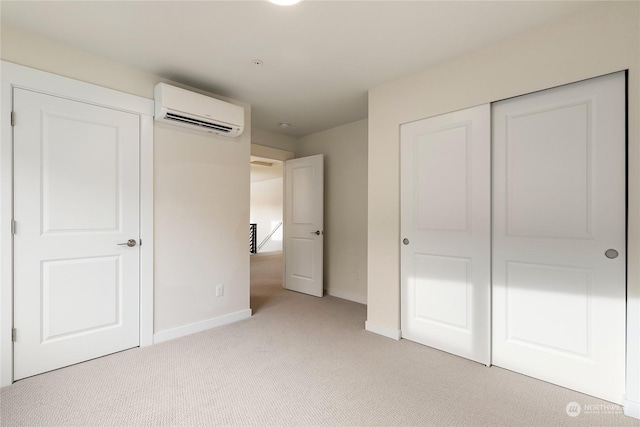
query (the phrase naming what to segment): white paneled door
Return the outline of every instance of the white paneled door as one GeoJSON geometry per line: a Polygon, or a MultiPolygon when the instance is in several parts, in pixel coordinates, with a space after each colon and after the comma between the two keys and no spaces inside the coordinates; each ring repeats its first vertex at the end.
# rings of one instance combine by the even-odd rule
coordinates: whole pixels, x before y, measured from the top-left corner
{"type": "Polygon", "coordinates": [[[14,109],[16,116],[14,131],[14,216],[15,220],[14,253],[14,326],[17,332],[14,347],[14,379],[19,379],[136,346],[139,342],[139,116],[132,114],[21,89],[14,89],[14,109]]]}
{"type": "Polygon", "coordinates": [[[323,155],[317,155],[290,160],[285,163],[285,199],[284,204],[285,216],[284,220],[285,228],[285,273],[284,288],[320,297],[323,297],[323,242],[324,238],[323,217],[323,204],[324,198],[323,187],[323,155]]]}
{"type": "Polygon", "coordinates": [[[493,109],[494,166],[493,239],[493,364],[617,403],[622,402],[625,385],[625,193],[625,77],[623,72],[495,103],[493,109]]]}
{"type": "Polygon", "coordinates": [[[402,337],[488,365],[490,360],[490,109],[489,104],[407,124],[401,127],[401,267],[402,337]]]}

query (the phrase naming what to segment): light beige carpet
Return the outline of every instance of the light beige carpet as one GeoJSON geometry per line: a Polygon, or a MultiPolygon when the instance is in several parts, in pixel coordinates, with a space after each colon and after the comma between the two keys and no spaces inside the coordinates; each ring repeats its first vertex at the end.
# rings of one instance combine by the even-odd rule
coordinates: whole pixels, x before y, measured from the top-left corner
{"type": "Polygon", "coordinates": [[[236,425],[355,426],[359,425],[488,426],[554,426],[559,425],[640,426],[640,421],[620,415],[619,407],[575,392],[498,368],[490,368],[405,340],[397,342],[363,330],[366,306],[331,297],[317,298],[283,290],[280,286],[279,255],[252,256],[252,306],[255,316],[244,321],[150,347],[133,349],[20,381],[1,390],[1,426],[89,426],[98,425],[121,426],[193,426],[236,425]],[[578,402],[584,410],[575,418],[566,414],[567,403],[578,402]]]}

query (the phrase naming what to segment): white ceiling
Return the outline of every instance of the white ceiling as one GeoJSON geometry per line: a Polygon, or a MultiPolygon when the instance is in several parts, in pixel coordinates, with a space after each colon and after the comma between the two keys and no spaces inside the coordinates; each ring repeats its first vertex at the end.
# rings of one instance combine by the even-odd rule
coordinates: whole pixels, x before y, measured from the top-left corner
{"type": "Polygon", "coordinates": [[[347,1],[307,0],[295,6],[281,7],[263,1],[86,1],[40,2],[3,0],[0,4],[2,23],[36,33],[63,43],[134,66],[175,81],[252,104],[253,126],[298,137],[367,117],[367,90],[374,87],[514,35],[546,25],[587,8],[595,6],[596,2],[561,1],[347,1]],[[278,123],[284,121],[293,124],[288,130],[279,129],[278,123]],[[251,64],[256,58],[265,62],[261,68],[251,64]]]}

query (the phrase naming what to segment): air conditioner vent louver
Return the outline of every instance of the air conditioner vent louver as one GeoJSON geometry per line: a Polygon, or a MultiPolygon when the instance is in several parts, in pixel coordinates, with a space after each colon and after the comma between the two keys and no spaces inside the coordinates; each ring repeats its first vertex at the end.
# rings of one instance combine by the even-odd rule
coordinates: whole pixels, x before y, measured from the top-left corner
{"type": "Polygon", "coordinates": [[[154,89],[155,107],[154,116],[156,121],[204,132],[212,133],[227,137],[237,137],[242,134],[244,127],[244,107],[162,83],[158,83],[154,89]]]}
{"type": "Polygon", "coordinates": [[[213,123],[209,123],[204,121],[186,117],[171,113],[167,113],[165,117],[166,119],[178,121],[185,123],[193,124],[194,125],[217,130],[221,132],[228,133],[232,131],[231,127],[213,123]]]}

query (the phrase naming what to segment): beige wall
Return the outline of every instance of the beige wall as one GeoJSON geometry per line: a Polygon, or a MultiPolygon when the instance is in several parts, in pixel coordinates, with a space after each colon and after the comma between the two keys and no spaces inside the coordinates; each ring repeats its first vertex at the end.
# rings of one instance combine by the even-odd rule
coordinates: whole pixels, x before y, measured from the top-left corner
{"type": "Polygon", "coordinates": [[[296,147],[296,158],[323,153],[325,161],[325,231],[324,266],[325,287],[330,295],[359,302],[366,303],[367,291],[366,287],[367,281],[367,227],[367,120],[362,120],[300,138],[296,147]]]}
{"type": "Polygon", "coordinates": [[[268,159],[281,161],[283,162],[295,158],[295,153],[292,151],[283,150],[253,143],[251,145],[251,155],[268,159]]]}
{"type": "Polygon", "coordinates": [[[40,36],[6,26],[1,27],[1,46],[0,55],[3,60],[83,81],[141,96],[148,98],[153,98],[153,89],[156,83],[164,80],[151,74],[84,51],[79,50],[45,39],[40,36]]]}
{"type": "Polygon", "coordinates": [[[295,152],[297,139],[292,137],[257,128],[252,130],[252,143],[258,145],[270,147],[291,152],[295,152]]]}
{"type": "MultiPolygon", "coordinates": [[[[251,132],[251,106],[230,100],[226,100],[245,107],[245,130],[241,137],[231,140],[158,124],[154,125],[155,223],[155,235],[154,332],[159,332],[249,309],[249,257],[247,240],[249,219],[249,163],[251,132]],[[225,285],[225,296],[214,297],[216,284],[225,285]]],[[[2,30],[1,59],[8,61],[152,99],[154,84],[166,80],[151,74],[5,26],[2,30]]]]}
{"type": "Polygon", "coordinates": [[[248,245],[249,215],[249,150],[248,135],[243,142],[221,137],[209,137],[197,132],[189,133],[167,125],[156,125],[154,141],[155,145],[155,230],[154,331],[159,332],[249,309],[249,249],[248,245]],[[224,296],[215,297],[215,287],[219,284],[224,285],[224,296]]]}
{"type": "Polygon", "coordinates": [[[368,323],[395,331],[400,328],[399,237],[400,210],[399,205],[399,126],[403,123],[609,73],[629,68],[629,227],[628,250],[628,294],[631,311],[629,317],[629,356],[627,398],[640,402],[640,375],[637,362],[640,358],[640,320],[638,316],[640,305],[640,133],[639,125],[640,107],[640,5],[636,2],[610,2],[545,28],[517,37],[373,89],[369,92],[368,225],[368,323]]]}

